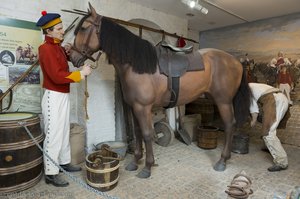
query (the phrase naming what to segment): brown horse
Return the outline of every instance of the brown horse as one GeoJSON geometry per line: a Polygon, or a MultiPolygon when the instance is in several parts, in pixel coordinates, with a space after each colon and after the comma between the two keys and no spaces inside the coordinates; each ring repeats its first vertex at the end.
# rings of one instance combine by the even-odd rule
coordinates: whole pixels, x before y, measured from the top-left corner
{"type": "MultiPolygon", "coordinates": [[[[80,21],[75,31],[75,35],[74,46],[70,53],[70,59],[75,66],[81,66],[87,58],[93,60],[92,54],[100,50],[106,53],[109,63],[113,64],[119,77],[123,93],[124,99],[132,108],[137,123],[139,127],[135,133],[136,143],[133,161],[127,165],[126,169],[132,171],[138,169],[138,162],[142,157],[142,141],[144,141],[146,152],[145,166],[137,176],[141,178],[148,178],[151,174],[151,168],[154,164],[153,146],[152,146],[154,131],[151,111],[153,106],[165,106],[169,103],[171,94],[168,88],[168,78],[164,75],[160,73],[156,53],[154,46],[147,41],[140,38],[129,31],[125,28],[117,24],[105,17],[98,15],[93,7],[90,5],[90,12],[80,21]]],[[[231,157],[231,146],[234,124],[243,121],[248,117],[248,113],[250,100],[250,92],[242,65],[232,56],[222,51],[214,49],[201,49],[196,52],[195,56],[202,56],[203,61],[205,66],[205,70],[201,71],[186,72],[180,79],[180,87],[177,105],[182,105],[193,101],[203,93],[209,93],[214,99],[225,125],[225,144],[219,161],[215,164],[214,169],[218,171],[224,171],[226,167],[226,161],[231,157]]]]}

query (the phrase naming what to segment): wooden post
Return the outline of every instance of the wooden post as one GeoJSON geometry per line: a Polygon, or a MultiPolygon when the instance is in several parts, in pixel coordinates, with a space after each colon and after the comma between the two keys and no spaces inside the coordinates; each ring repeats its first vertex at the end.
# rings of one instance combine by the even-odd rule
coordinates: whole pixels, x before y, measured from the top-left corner
{"type": "MultiPolygon", "coordinates": [[[[0,113],[2,113],[2,107],[3,109],[2,101],[1,99],[0,102],[0,113]]],[[[2,97],[3,93],[3,92],[0,88],[0,99],[2,97]]]]}

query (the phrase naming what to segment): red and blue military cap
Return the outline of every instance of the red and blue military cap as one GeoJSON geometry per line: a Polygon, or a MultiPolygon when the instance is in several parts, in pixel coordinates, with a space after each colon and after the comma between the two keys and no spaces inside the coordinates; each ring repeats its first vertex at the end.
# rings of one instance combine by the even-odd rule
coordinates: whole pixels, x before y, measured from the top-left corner
{"type": "Polygon", "coordinates": [[[62,22],[60,18],[61,16],[59,14],[55,13],[47,13],[46,11],[42,11],[41,13],[42,15],[36,24],[36,26],[43,28],[41,29],[46,29],[51,27],[57,24],[62,22]]]}

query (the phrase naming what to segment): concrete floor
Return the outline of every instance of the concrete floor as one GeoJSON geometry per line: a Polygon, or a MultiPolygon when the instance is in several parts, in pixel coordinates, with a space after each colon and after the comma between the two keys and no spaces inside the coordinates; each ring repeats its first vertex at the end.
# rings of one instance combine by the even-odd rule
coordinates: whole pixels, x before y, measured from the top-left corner
{"type": "MultiPolygon", "coordinates": [[[[22,199],[26,198],[31,199],[83,199],[108,198],[116,197],[122,199],[224,199],[228,197],[225,191],[235,175],[243,169],[252,180],[252,188],[254,192],[249,198],[254,199],[285,199],[286,194],[296,186],[300,186],[300,147],[288,145],[283,145],[288,155],[289,162],[289,166],[287,170],[272,173],[267,171],[267,168],[272,165],[272,159],[271,154],[261,151],[262,141],[259,137],[259,123],[257,129],[247,131],[250,135],[249,153],[244,155],[232,153],[231,159],[227,161],[227,169],[223,172],[217,172],[213,170],[213,166],[219,159],[223,145],[223,132],[218,132],[219,136],[217,149],[205,150],[198,147],[196,141],[188,146],[176,139],[169,147],[162,147],[156,144],[153,145],[154,149],[155,161],[158,166],[152,168],[152,176],[147,179],[140,179],[135,176],[143,166],[143,161],[138,171],[130,172],[124,170],[125,166],[129,163],[132,158],[132,154],[127,154],[124,160],[120,164],[118,185],[114,189],[104,193],[105,195],[98,196],[94,193],[86,189],[64,176],[71,184],[66,188],[59,188],[45,184],[44,178],[35,186],[22,192],[5,195],[0,193],[0,199],[22,199]],[[112,197],[104,197],[108,195],[112,197]]],[[[74,174],[74,176],[84,181],[86,177],[85,163],[81,163],[83,171],[74,174]]],[[[293,96],[294,104],[293,108],[300,109],[300,88],[296,95],[293,96]]],[[[219,123],[215,122],[216,127],[219,123]]]]}
{"type": "MultiPolygon", "coordinates": [[[[288,145],[284,145],[289,158],[289,166],[287,170],[271,173],[267,171],[267,168],[272,165],[272,158],[269,154],[260,150],[262,141],[253,137],[250,138],[250,142],[249,153],[244,155],[233,153],[231,158],[227,163],[227,169],[223,172],[217,172],[213,170],[213,166],[220,156],[223,143],[223,132],[219,132],[218,148],[211,150],[205,150],[198,147],[196,142],[188,146],[175,139],[172,145],[167,147],[162,147],[154,144],[155,161],[159,165],[152,168],[152,176],[148,179],[140,179],[135,176],[142,167],[136,172],[129,172],[123,169],[131,159],[133,155],[127,154],[125,160],[121,162],[118,185],[112,190],[104,193],[114,197],[126,199],[175,199],[179,198],[190,199],[226,199],[228,195],[224,192],[234,176],[243,169],[250,177],[253,183],[251,187],[254,192],[249,198],[256,199],[273,199],[275,195],[284,197],[293,187],[300,184],[300,148],[288,145]]],[[[25,191],[5,196],[0,194],[0,199],[21,199],[25,198],[32,199],[83,199],[106,198],[86,190],[69,179],[70,183],[69,187],[65,188],[59,188],[45,184],[43,177],[42,180],[35,186],[25,191]]],[[[86,174],[85,167],[85,163],[82,164],[83,171],[75,174],[76,177],[85,180],[86,174]]]]}

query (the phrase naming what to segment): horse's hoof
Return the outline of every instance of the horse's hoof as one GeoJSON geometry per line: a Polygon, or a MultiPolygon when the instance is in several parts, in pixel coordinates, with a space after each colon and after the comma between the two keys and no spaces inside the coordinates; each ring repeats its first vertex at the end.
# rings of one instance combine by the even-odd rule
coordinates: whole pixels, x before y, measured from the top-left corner
{"type": "Polygon", "coordinates": [[[151,176],[151,171],[147,169],[143,168],[137,175],[138,178],[147,178],[151,176]]]}
{"type": "Polygon", "coordinates": [[[214,166],[215,167],[213,167],[215,171],[224,171],[226,168],[226,163],[222,161],[218,161],[214,166]]]}
{"type": "Polygon", "coordinates": [[[138,169],[138,165],[136,163],[132,162],[128,164],[125,169],[128,171],[134,171],[138,169]]]}

